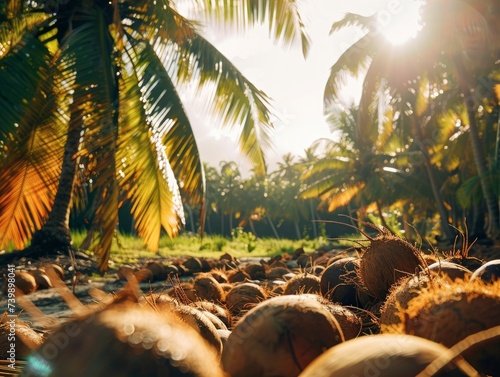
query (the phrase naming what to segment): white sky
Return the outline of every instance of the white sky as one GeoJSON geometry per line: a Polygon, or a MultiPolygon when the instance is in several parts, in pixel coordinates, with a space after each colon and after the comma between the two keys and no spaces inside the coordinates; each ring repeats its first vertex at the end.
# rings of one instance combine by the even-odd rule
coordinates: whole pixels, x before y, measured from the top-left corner
{"type": "MultiPolygon", "coordinates": [[[[299,157],[316,139],[333,137],[323,117],[323,92],[329,73],[330,68],[345,49],[362,36],[361,31],[353,28],[343,30],[330,36],[329,31],[332,24],[342,18],[347,11],[368,16],[378,11],[381,17],[381,22],[388,23],[396,18],[400,20],[402,11],[407,3],[414,3],[414,0],[354,0],[343,2],[332,0],[304,0],[299,2],[302,16],[312,43],[308,57],[304,59],[299,45],[289,48],[274,44],[270,39],[265,28],[259,27],[243,35],[233,34],[228,36],[215,30],[207,30],[206,37],[258,88],[266,93],[273,101],[273,106],[280,120],[275,123],[274,150],[266,150],[269,167],[269,171],[273,171],[283,155],[289,152],[299,157]]],[[[217,123],[189,100],[186,107],[193,125],[202,160],[218,168],[220,161],[236,161],[244,172],[248,170],[249,165],[238,151],[234,136],[226,129],[218,127],[217,123]]],[[[345,101],[349,102],[358,96],[360,91],[360,84],[353,80],[344,91],[345,101]]],[[[404,22],[400,27],[408,28],[408,24],[404,22]]],[[[401,28],[392,34],[400,35],[401,28]]]]}

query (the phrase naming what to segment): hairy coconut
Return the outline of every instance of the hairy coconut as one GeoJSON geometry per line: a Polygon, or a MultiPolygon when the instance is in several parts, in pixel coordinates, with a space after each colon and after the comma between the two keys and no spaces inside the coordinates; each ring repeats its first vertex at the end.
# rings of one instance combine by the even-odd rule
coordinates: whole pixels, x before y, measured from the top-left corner
{"type": "MultiPolygon", "coordinates": [[[[441,284],[433,284],[423,288],[420,294],[408,303],[408,308],[402,311],[402,324],[392,330],[395,331],[415,335],[441,343],[448,347],[451,347],[469,335],[500,325],[500,281],[490,284],[486,284],[480,280],[470,281],[457,280],[441,284]]],[[[464,358],[477,370],[488,375],[500,375],[500,363],[498,357],[500,353],[500,338],[484,347],[478,347],[470,350],[463,354],[464,358]]]]}
{"type": "Polygon", "coordinates": [[[284,289],[284,294],[288,295],[306,293],[320,293],[320,278],[314,275],[306,273],[301,273],[292,277],[287,283],[284,289]]]}
{"type": "Polygon", "coordinates": [[[22,376],[40,376],[63,377],[114,376],[126,377],[149,376],[153,377],[168,376],[190,376],[223,377],[217,355],[200,336],[195,330],[185,325],[174,315],[166,313],[161,315],[150,310],[143,309],[137,304],[115,305],[102,311],[64,323],[59,330],[49,336],[39,349],[31,355],[23,371],[22,376]]]}
{"type": "Polygon", "coordinates": [[[229,283],[234,283],[243,282],[251,279],[250,275],[244,271],[237,268],[238,269],[234,269],[227,272],[227,278],[229,283]]]}
{"type": "Polygon", "coordinates": [[[500,259],[495,259],[486,263],[474,271],[471,277],[471,281],[472,280],[480,279],[486,282],[493,282],[500,279],[500,259]]]}
{"type": "Polygon", "coordinates": [[[231,316],[229,311],[224,307],[215,303],[206,301],[195,301],[189,305],[203,311],[207,311],[213,314],[219,318],[224,324],[227,328],[231,328],[231,316]]]}
{"type": "MultiPolygon", "coordinates": [[[[416,376],[443,353],[447,351],[446,347],[432,341],[414,336],[399,334],[381,334],[356,338],[334,346],[315,359],[298,377],[325,377],[370,376],[398,377],[405,376],[416,376]]],[[[465,376],[456,367],[452,366],[434,377],[456,376],[465,376]]]]}
{"type": "Polygon", "coordinates": [[[242,283],[235,286],[226,294],[226,306],[233,317],[238,317],[242,315],[260,302],[264,301],[267,297],[263,289],[259,285],[252,283],[242,283]]]}
{"type": "Polygon", "coordinates": [[[264,268],[261,264],[255,263],[250,263],[244,266],[244,271],[249,275],[252,280],[261,280],[266,279],[266,272],[264,268]]]}
{"type": "Polygon", "coordinates": [[[282,279],[283,277],[291,272],[288,268],[282,267],[273,267],[275,268],[271,268],[266,271],[266,275],[267,279],[271,280],[282,279]]]}
{"type": "Polygon", "coordinates": [[[359,301],[357,295],[358,289],[358,285],[356,282],[357,276],[356,271],[359,266],[359,260],[354,257],[348,257],[337,260],[331,264],[325,269],[320,278],[320,291],[323,296],[333,302],[336,302],[346,306],[359,306],[359,301]]]}
{"type": "Polygon", "coordinates": [[[380,310],[380,325],[382,333],[386,332],[387,327],[391,327],[400,323],[401,310],[407,310],[409,301],[415,297],[421,292],[421,288],[424,288],[431,284],[431,279],[434,280],[432,276],[422,274],[420,275],[411,276],[402,279],[395,285],[391,289],[391,291],[387,297],[380,310]]]}
{"type": "Polygon", "coordinates": [[[211,345],[219,356],[222,352],[222,344],[215,325],[203,311],[191,306],[185,305],[180,305],[172,308],[172,312],[179,316],[180,319],[195,330],[211,345]]]}
{"type": "Polygon", "coordinates": [[[200,300],[206,300],[212,302],[223,302],[225,297],[225,293],[223,289],[220,284],[214,277],[207,273],[204,273],[197,276],[194,281],[193,286],[200,300]]]}
{"type": "Polygon", "coordinates": [[[319,277],[319,275],[320,277],[326,268],[324,267],[326,266],[318,265],[313,265],[315,266],[308,267],[304,269],[304,272],[310,273],[315,275],[319,277]]]}
{"type": "Polygon", "coordinates": [[[271,298],[259,304],[246,314],[236,325],[225,344],[221,360],[224,369],[231,377],[290,376],[296,376],[312,361],[327,349],[343,341],[343,335],[336,320],[330,312],[316,300],[305,295],[292,295],[271,298]]]}
{"type": "Polygon", "coordinates": [[[228,278],[226,272],[220,269],[213,269],[208,273],[219,283],[226,283],[228,282],[228,278]]]}
{"type": "Polygon", "coordinates": [[[422,269],[420,251],[407,241],[399,237],[393,235],[383,228],[377,238],[369,238],[370,243],[365,249],[360,258],[359,275],[361,282],[370,294],[379,299],[385,299],[392,285],[401,278],[415,273],[422,269]]]}
{"type": "Polygon", "coordinates": [[[203,270],[203,265],[201,259],[196,257],[190,257],[182,263],[183,266],[192,273],[195,272],[202,272],[203,270]]]}
{"type": "Polygon", "coordinates": [[[312,266],[312,255],[303,253],[297,257],[297,263],[299,267],[304,268],[312,266]]]}

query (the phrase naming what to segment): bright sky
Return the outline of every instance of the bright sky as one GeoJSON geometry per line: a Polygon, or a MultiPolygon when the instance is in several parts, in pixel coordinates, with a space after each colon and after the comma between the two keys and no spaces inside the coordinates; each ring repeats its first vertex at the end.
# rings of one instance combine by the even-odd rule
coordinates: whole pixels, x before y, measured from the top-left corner
{"type": "MultiPolygon", "coordinates": [[[[345,29],[330,36],[329,32],[332,24],[342,18],[346,12],[368,15],[379,12],[381,26],[393,29],[389,34],[396,39],[401,36],[411,22],[405,15],[411,4],[415,4],[416,0],[353,0],[345,2],[330,0],[304,0],[299,2],[302,16],[312,43],[308,57],[304,59],[299,45],[289,48],[274,44],[269,38],[265,28],[256,28],[245,35],[227,34],[208,30],[206,37],[249,79],[260,89],[273,99],[273,106],[280,120],[275,123],[274,149],[266,152],[271,172],[284,154],[289,153],[299,156],[317,139],[333,137],[323,117],[323,93],[330,69],[340,55],[362,35],[360,30],[353,28],[345,29]]],[[[218,168],[220,161],[237,161],[244,173],[249,166],[245,159],[237,151],[237,146],[234,136],[228,130],[216,126],[214,120],[200,112],[199,108],[188,101],[187,110],[194,126],[202,160],[218,168]]],[[[344,95],[346,104],[358,97],[360,92],[360,83],[354,80],[344,90],[344,95]]]]}

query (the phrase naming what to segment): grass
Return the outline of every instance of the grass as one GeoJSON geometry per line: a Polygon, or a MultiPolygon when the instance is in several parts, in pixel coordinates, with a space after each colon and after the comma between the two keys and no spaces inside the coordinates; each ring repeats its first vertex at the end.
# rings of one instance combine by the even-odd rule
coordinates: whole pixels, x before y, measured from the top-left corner
{"type": "MultiPolygon", "coordinates": [[[[166,236],[161,238],[158,253],[150,251],[145,248],[141,239],[130,235],[119,234],[113,243],[110,260],[116,265],[135,263],[142,259],[167,258],[190,256],[213,258],[218,258],[226,252],[238,258],[247,257],[257,257],[264,258],[286,253],[291,253],[298,248],[303,247],[306,252],[311,252],[322,246],[332,243],[324,238],[311,240],[267,239],[256,238],[245,232],[241,232],[234,237],[226,238],[218,235],[206,236],[201,240],[199,236],[188,234],[183,234],[173,239],[166,236]]],[[[79,246],[85,237],[84,233],[72,233],[74,245],[79,246]]],[[[343,247],[337,241],[336,246],[343,247]]]]}

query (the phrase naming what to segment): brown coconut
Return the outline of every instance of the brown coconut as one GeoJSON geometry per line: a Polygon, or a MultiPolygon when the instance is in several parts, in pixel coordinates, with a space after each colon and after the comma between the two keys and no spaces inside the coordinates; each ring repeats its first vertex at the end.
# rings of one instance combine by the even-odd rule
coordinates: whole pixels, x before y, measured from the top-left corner
{"type": "Polygon", "coordinates": [[[320,291],[323,296],[333,302],[336,302],[346,306],[360,306],[358,298],[358,288],[356,271],[359,267],[359,260],[354,257],[347,257],[335,261],[324,270],[320,278],[320,291]]]}
{"type": "Polygon", "coordinates": [[[149,376],[153,377],[168,376],[194,376],[219,377],[223,376],[216,353],[200,336],[196,331],[182,323],[175,315],[166,313],[160,314],[143,308],[136,304],[115,305],[100,312],[66,322],[42,344],[38,350],[32,354],[30,361],[24,368],[23,375],[39,375],[40,368],[50,368],[50,377],[86,377],[91,376],[126,377],[149,376]]]}
{"type": "MultiPolygon", "coordinates": [[[[356,338],[334,346],[315,359],[300,375],[300,377],[325,377],[370,376],[398,377],[405,376],[416,376],[448,349],[444,346],[429,340],[410,335],[380,334],[356,338]]],[[[454,366],[450,366],[440,374],[436,374],[435,377],[460,377],[465,376],[454,366]]]]}
{"type": "Polygon", "coordinates": [[[402,238],[395,236],[385,229],[382,229],[376,238],[369,238],[370,243],[365,249],[360,258],[360,264],[358,272],[362,284],[372,296],[382,300],[385,298],[393,284],[403,277],[414,274],[423,268],[419,250],[402,238]]]}
{"type": "Polygon", "coordinates": [[[25,294],[29,294],[35,292],[37,289],[37,285],[35,277],[33,275],[26,271],[15,271],[15,283],[14,283],[17,288],[25,294]]]}
{"type": "MultiPolygon", "coordinates": [[[[470,281],[456,280],[452,282],[448,281],[443,284],[433,284],[422,290],[420,294],[408,303],[408,308],[402,312],[401,325],[392,330],[395,331],[414,335],[441,343],[447,347],[451,347],[468,336],[487,329],[500,325],[500,281],[492,284],[486,284],[481,281],[470,281]]],[[[500,375],[500,363],[498,357],[500,353],[500,339],[497,339],[481,347],[475,347],[461,355],[478,371],[490,375],[500,375]]]]}
{"type": "Polygon", "coordinates": [[[142,268],[140,269],[134,273],[134,275],[138,282],[152,282],[153,280],[153,274],[151,270],[146,268],[142,268]]]}
{"type": "Polygon", "coordinates": [[[229,270],[227,273],[227,279],[229,283],[234,283],[243,282],[251,279],[250,275],[244,271],[238,268],[237,269],[229,270]]]}
{"type": "Polygon", "coordinates": [[[453,280],[458,279],[464,279],[472,275],[471,271],[465,267],[459,264],[447,261],[437,261],[427,267],[427,270],[440,276],[446,276],[453,280]]]}
{"type": "Polygon", "coordinates": [[[253,307],[267,298],[267,296],[264,291],[259,285],[252,283],[242,283],[235,286],[226,294],[226,306],[232,317],[238,317],[242,315],[253,307]]]}
{"type": "Polygon", "coordinates": [[[249,275],[252,280],[261,280],[266,279],[266,273],[265,269],[262,264],[255,263],[251,263],[246,265],[245,265],[243,269],[249,275]]]}
{"type": "Polygon", "coordinates": [[[171,308],[172,312],[179,316],[180,319],[199,333],[215,351],[220,356],[222,352],[222,343],[217,332],[217,328],[208,316],[204,314],[204,312],[192,306],[184,305],[180,305],[171,308]]]}
{"type": "Polygon", "coordinates": [[[155,261],[150,261],[146,263],[141,267],[147,269],[151,270],[153,276],[153,280],[155,281],[164,280],[167,278],[167,273],[165,267],[162,263],[155,261]]]}
{"type": "Polygon", "coordinates": [[[215,303],[206,301],[195,301],[189,305],[203,311],[207,311],[217,316],[224,324],[227,328],[231,328],[231,316],[227,308],[215,303]]]}
{"type": "Polygon", "coordinates": [[[343,341],[344,337],[333,315],[316,300],[305,295],[291,295],[271,298],[259,304],[242,317],[229,336],[225,345],[221,359],[224,370],[232,377],[289,376],[298,376],[304,368],[327,349],[343,341]]]}
{"type": "Polygon", "coordinates": [[[225,301],[225,293],[219,282],[215,278],[209,274],[204,273],[197,276],[194,281],[193,286],[196,292],[197,298],[198,296],[200,300],[204,300],[212,302],[220,303],[225,301]]]}
{"type": "Polygon", "coordinates": [[[44,267],[31,271],[30,272],[33,276],[35,279],[37,285],[37,289],[39,290],[48,289],[53,287],[52,281],[46,273],[44,267]]]}
{"type": "Polygon", "coordinates": [[[130,265],[122,265],[117,271],[117,278],[120,280],[127,280],[127,279],[131,274],[133,275],[137,269],[130,265]]]}
{"type": "Polygon", "coordinates": [[[201,259],[196,257],[190,257],[182,263],[183,266],[192,273],[197,272],[202,272],[203,270],[203,265],[201,259]]]}
{"type": "Polygon", "coordinates": [[[318,276],[306,273],[301,273],[292,277],[287,283],[284,289],[284,294],[289,295],[295,294],[310,293],[320,293],[320,279],[318,276]]]}

